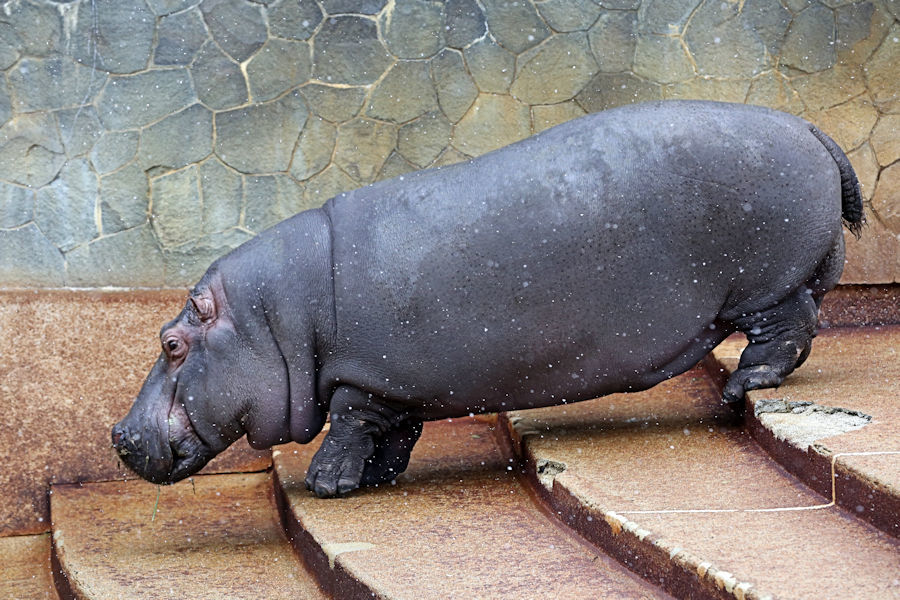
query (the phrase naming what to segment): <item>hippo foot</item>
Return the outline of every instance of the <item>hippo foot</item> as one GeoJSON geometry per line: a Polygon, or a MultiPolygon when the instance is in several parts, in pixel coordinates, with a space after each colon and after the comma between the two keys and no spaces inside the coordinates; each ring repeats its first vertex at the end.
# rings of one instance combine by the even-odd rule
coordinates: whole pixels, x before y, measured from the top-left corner
{"type": "Polygon", "coordinates": [[[359,487],[367,460],[375,448],[371,437],[365,436],[355,439],[343,440],[329,433],[324,439],[320,448],[312,459],[305,481],[307,489],[314,492],[320,498],[332,497],[345,494],[359,487]]]}
{"type": "Polygon", "coordinates": [[[423,421],[410,418],[391,429],[376,440],[374,454],[366,463],[361,481],[361,485],[369,486],[392,481],[407,468],[412,449],[421,434],[423,421]]]}
{"type": "Polygon", "coordinates": [[[764,388],[778,387],[782,383],[784,378],[769,365],[759,365],[739,369],[731,375],[723,391],[723,402],[730,404],[742,403],[745,398],[746,391],[764,388]]]}

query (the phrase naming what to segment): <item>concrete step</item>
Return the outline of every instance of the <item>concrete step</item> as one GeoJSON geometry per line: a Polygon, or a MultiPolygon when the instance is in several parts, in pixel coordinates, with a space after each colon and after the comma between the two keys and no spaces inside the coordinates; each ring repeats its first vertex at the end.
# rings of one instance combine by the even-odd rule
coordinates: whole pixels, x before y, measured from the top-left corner
{"type": "Polygon", "coordinates": [[[648,580],[659,582],[677,597],[692,598],[875,599],[900,597],[900,542],[799,483],[765,452],[719,400],[719,388],[703,368],[699,368],[641,394],[611,396],[586,403],[508,414],[503,418],[535,491],[562,521],[648,580]]]}
{"type": "MultiPolygon", "coordinates": [[[[895,326],[825,329],[816,337],[810,359],[778,388],[753,391],[748,394],[747,424],[757,441],[788,470],[819,492],[890,534],[900,537],[900,376],[900,327],[895,326]]],[[[736,368],[746,340],[733,336],[713,351],[725,377],[736,368]]]]}
{"type": "Polygon", "coordinates": [[[316,600],[325,598],[311,577],[297,561],[279,523],[272,494],[271,476],[266,473],[198,476],[170,487],[158,488],[143,481],[113,482],[53,486],[51,501],[54,549],[64,576],[58,580],[62,596],[90,600],[128,598],[244,599],[249,598],[316,600]]]}
{"type": "Polygon", "coordinates": [[[482,420],[466,419],[427,423],[406,473],[398,477],[395,485],[359,490],[344,498],[324,500],[315,498],[303,487],[304,474],[317,444],[286,446],[272,454],[285,524],[295,547],[312,568],[323,587],[336,598],[347,599],[376,597],[400,599],[541,598],[661,598],[668,597],[560,526],[534,502],[529,490],[516,476],[516,466],[496,443],[493,424],[482,420]]]}
{"type": "Polygon", "coordinates": [[[44,599],[59,600],[53,582],[51,563],[51,546],[49,534],[0,537],[0,599],[33,600],[44,599]]]}

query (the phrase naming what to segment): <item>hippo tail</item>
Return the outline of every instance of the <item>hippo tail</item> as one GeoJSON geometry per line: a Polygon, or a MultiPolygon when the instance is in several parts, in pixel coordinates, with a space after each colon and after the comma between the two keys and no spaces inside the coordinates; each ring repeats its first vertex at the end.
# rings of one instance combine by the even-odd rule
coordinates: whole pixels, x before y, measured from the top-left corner
{"type": "Polygon", "coordinates": [[[858,179],[847,156],[834,140],[813,125],[808,123],[809,130],[823,145],[830,154],[837,165],[840,173],[842,200],[842,222],[858,240],[861,234],[861,229],[865,222],[864,212],[858,179]]]}

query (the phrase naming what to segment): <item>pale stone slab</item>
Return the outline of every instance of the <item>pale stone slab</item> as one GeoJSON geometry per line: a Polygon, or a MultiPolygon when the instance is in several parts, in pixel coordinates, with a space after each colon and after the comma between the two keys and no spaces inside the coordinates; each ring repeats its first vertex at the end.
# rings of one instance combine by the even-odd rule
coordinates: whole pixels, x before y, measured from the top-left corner
{"type": "Polygon", "coordinates": [[[78,7],[79,13],[75,23],[74,31],[66,31],[65,39],[66,47],[65,52],[89,67],[120,74],[135,73],[146,68],[151,54],[157,17],[148,8],[144,0],[93,0],[88,4],[78,7]]]}
{"type": "Polygon", "coordinates": [[[585,115],[585,111],[574,101],[570,101],[551,105],[532,106],[532,111],[534,134],[578,117],[585,115]]]}
{"type": "Polygon", "coordinates": [[[248,86],[244,74],[238,65],[221,51],[215,43],[209,41],[200,51],[190,70],[199,99],[207,106],[213,109],[226,109],[241,105],[249,100],[248,86]]]}
{"type": "Polygon", "coordinates": [[[73,250],[65,255],[68,263],[67,276],[67,284],[76,287],[88,287],[111,286],[130,287],[134,286],[153,287],[161,286],[163,282],[163,256],[148,224],[111,235],[105,236],[73,250]]]}
{"type": "Polygon", "coordinates": [[[307,121],[301,134],[293,156],[290,172],[291,176],[298,180],[305,180],[322,171],[331,161],[336,139],[336,126],[318,117],[310,117],[307,121]]]}
{"type": "Polygon", "coordinates": [[[596,112],[623,105],[632,103],[662,99],[662,90],[659,84],[646,81],[636,77],[630,72],[616,74],[601,73],[594,77],[591,81],[576,97],[576,101],[588,112],[596,112]]]}
{"type": "Polygon", "coordinates": [[[268,8],[268,20],[271,33],[275,36],[288,39],[308,40],[313,34],[323,18],[322,10],[316,2],[307,0],[284,1],[268,8]]]}
{"type": "Polygon", "coordinates": [[[635,48],[637,41],[637,18],[635,13],[630,11],[605,11],[590,29],[588,36],[590,46],[601,72],[621,72],[632,69],[635,48]]]}
{"type": "Polygon", "coordinates": [[[875,155],[869,143],[866,143],[855,150],[847,154],[859,181],[862,195],[864,199],[871,199],[874,191],[879,172],[879,166],[875,155]]]}
{"type": "Polygon", "coordinates": [[[303,197],[303,187],[287,175],[275,175],[273,176],[247,177],[245,181],[245,205],[243,226],[250,230],[258,233],[297,213],[308,207],[303,197]]]}
{"type": "Polygon", "coordinates": [[[674,83],[692,78],[695,74],[682,42],[679,38],[652,34],[640,34],[635,49],[634,65],[633,70],[635,74],[657,83],[674,83]]]}
{"type": "Polygon", "coordinates": [[[451,122],[457,122],[463,117],[478,95],[478,89],[466,68],[461,54],[456,50],[446,49],[431,60],[431,73],[434,83],[440,108],[451,122]]]}
{"type": "Polygon", "coordinates": [[[184,110],[174,114],[143,130],[141,134],[139,159],[145,171],[159,166],[177,169],[201,161],[212,152],[212,112],[200,104],[194,104],[184,110]]]}
{"type": "Polygon", "coordinates": [[[11,229],[27,223],[33,219],[35,203],[35,195],[33,191],[21,186],[0,182],[0,229],[11,229]]]}
{"type": "Polygon", "coordinates": [[[95,221],[94,214],[98,193],[98,179],[86,160],[78,158],[70,160],[62,169],[57,179],[37,191],[35,211],[35,222],[47,238],[61,250],[65,252],[96,237],[99,232],[95,221]]]}
{"type": "Polygon", "coordinates": [[[898,70],[897,66],[900,62],[900,24],[895,24],[865,66],[866,77],[869,91],[876,105],[882,112],[900,113],[900,91],[898,91],[898,70]]]}
{"type": "Polygon", "coordinates": [[[0,179],[36,188],[46,184],[53,180],[66,160],[63,145],[53,117],[45,113],[29,113],[15,117],[0,127],[0,179]]]}
{"type": "Polygon", "coordinates": [[[136,131],[117,131],[103,133],[93,147],[90,154],[91,163],[98,174],[103,175],[119,169],[133,159],[137,151],[140,134],[136,131]]]}
{"type": "Polygon", "coordinates": [[[309,206],[319,206],[331,198],[343,192],[358,188],[359,184],[352,179],[337,166],[333,164],[309,180],[306,184],[304,193],[304,197],[309,206]]]}
{"type": "Polygon", "coordinates": [[[400,128],[398,139],[398,149],[404,158],[414,165],[423,168],[431,164],[444,150],[449,145],[452,131],[452,124],[440,113],[429,113],[400,128]]]}
{"type": "Polygon", "coordinates": [[[588,83],[598,70],[598,66],[591,54],[586,34],[578,32],[567,34],[558,34],[551,37],[539,46],[522,54],[517,61],[517,74],[509,92],[522,102],[529,104],[553,104],[571,99],[588,83]]]}
{"type": "Polygon", "coordinates": [[[94,71],[90,68],[77,63],[67,57],[60,56],[46,59],[24,58],[12,69],[7,73],[14,109],[19,112],[46,111],[85,104],[96,95],[106,82],[108,74],[94,71]]]}
{"type": "Polygon", "coordinates": [[[200,12],[197,9],[166,16],[160,19],[153,59],[156,65],[186,65],[191,63],[197,53],[209,37],[200,12]]]}
{"type": "Polygon", "coordinates": [[[445,30],[444,34],[447,46],[460,49],[465,47],[484,35],[486,31],[486,22],[483,12],[475,0],[446,0],[444,8],[445,22],[445,30]]]}
{"type": "Polygon", "coordinates": [[[599,4],[593,0],[543,0],[535,3],[539,13],[548,25],[556,32],[586,31],[595,23],[603,10],[599,4]]]}
{"type": "Polygon", "coordinates": [[[879,116],[872,103],[864,94],[853,100],[820,112],[809,112],[806,117],[831,136],[841,147],[845,152],[856,148],[866,141],[879,116]]]}
{"type": "Polygon", "coordinates": [[[114,130],[142,127],[185,108],[197,101],[189,72],[183,68],[161,70],[150,70],[131,76],[112,76],[98,98],[97,105],[101,121],[107,129],[114,130]]]}
{"type": "Polygon", "coordinates": [[[202,229],[202,203],[200,193],[199,169],[195,164],[186,168],[159,177],[151,181],[152,207],[151,222],[163,248],[172,248],[192,241],[202,229]]]}
{"type": "MultiPolygon", "coordinates": [[[[889,165],[900,159],[900,114],[881,115],[871,134],[870,142],[879,163],[882,167],[889,165]]],[[[900,93],[900,78],[898,78],[898,93],[900,93]]],[[[900,203],[900,197],[897,202],[900,203]]]]}
{"type": "Polygon", "coordinates": [[[225,53],[238,62],[243,62],[252,56],[266,41],[268,34],[262,9],[259,5],[243,0],[204,0],[200,6],[205,21],[213,37],[225,53]]]}
{"type": "Polygon", "coordinates": [[[228,168],[216,158],[210,158],[200,165],[200,178],[202,205],[202,214],[203,232],[207,234],[220,232],[238,225],[240,220],[243,195],[243,178],[237,173],[228,168]]]}
{"type": "Polygon", "coordinates": [[[432,57],[445,46],[444,34],[445,28],[443,2],[434,0],[394,0],[381,15],[380,25],[381,37],[389,51],[395,56],[402,59],[420,59],[432,57]]]}
{"type": "Polygon", "coordinates": [[[374,89],[366,111],[367,116],[397,123],[404,123],[438,108],[437,97],[433,81],[430,76],[428,63],[424,61],[404,61],[396,63],[374,89]]]}
{"type": "Polygon", "coordinates": [[[334,164],[359,183],[368,183],[373,181],[397,143],[397,126],[364,118],[358,118],[341,125],[338,130],[334,159],[334,164]]]}
{"type": "Polygon", "coordinates": [[[270,39],[249,62],[246,69],[252,97],[255,102],[263,102],[273,99],[308,80],[311,72],[310,46],[305,42],[270,39]]]}
{"type": "Polygon", "coordinates": [[[485,38],[465,49],[464,54],[468,70],[480,91],[484,93],[506,93],[514,78],[516,57],[511,53],[498,45],[489,37],[485,38]]]}
{"type": "Polygon", "coordinates": [[[378,36],[376,23],[366,18],[351,16],[342,16],[326,20],[315,37],[313,65],[313,73],[315,78],[326,84],[366,85],[377,81],[392,63],[393,59],[378,36]]]}
{"type": "Polygon", "coordinates": [[[145,223],[148,219],[148,208],[150,195],[148,177],[135,161],[124,168],[100,178],[100,201],[102,232],[108,234],[131,228],[145,223]]]}
{"type": "Polygon", "coordinates": [[[10,230],[0,230],[0,253],[4,258],[0,263],[0,281],[13,283],[20,286],[61,287],[65,281],[65,264],[63,256],[59,249],[45,237],[33,222],[22,227],[10,230]]]}
{"type": "Polygon", "coordinates": [[[517,2],[511,2],[507,0],[483,0],[482,4],[490,32],[501,46],[516,54],[520,53],[538,44],[551,35],[551,31],[540,17],[532,3],[523,1],[517,2]]]}
{"type": "Polygon", "coordinates": [[[898,235],[898,242],[900,242],[900,161],[882,170],[878,180],[877,187],[872,198],[872,207],[878,217],[888,229],[898,235]]]}
{"type": "Polygon", "coordinates": [[[834,14],[832,10],[825,6],[813,4],[795,16],[782,46],[781,63],[787,66],[809,73],[825,70],[833,66],[836,61],[834,29],[834,14]]]}
{"type": "Polygon", "coordinates": [[[366,97],[366,89],[362,87],[337,87],[313,83],[303,86],[300,91],[313,112],[325,119],[334,122],[342,122],[359,115],[366,97]]]}
{"type": "Polygon", "coordinates": [[[525,138],[531,133],[529,107],[508,96],[481,94],[467,114],[454,128],[452,144],[457,150],[472,156],[478,156],[525,138]]]}

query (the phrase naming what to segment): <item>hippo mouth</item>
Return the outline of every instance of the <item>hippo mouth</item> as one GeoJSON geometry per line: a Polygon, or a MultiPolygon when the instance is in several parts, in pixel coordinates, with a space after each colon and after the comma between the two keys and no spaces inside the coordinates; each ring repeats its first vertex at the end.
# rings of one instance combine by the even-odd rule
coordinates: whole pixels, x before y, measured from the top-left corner
{"type": "Polygon", "coordinates": [[[172,457],[172,463],[170,471],[164,483],[175,483],[195,473],[208,463],[214,454],[199,436],[190,420],[189,416],[182,403],[174,399],[167,418],[168,430],[168,442],[172,457]]]}

